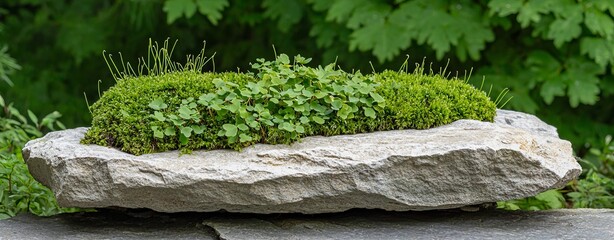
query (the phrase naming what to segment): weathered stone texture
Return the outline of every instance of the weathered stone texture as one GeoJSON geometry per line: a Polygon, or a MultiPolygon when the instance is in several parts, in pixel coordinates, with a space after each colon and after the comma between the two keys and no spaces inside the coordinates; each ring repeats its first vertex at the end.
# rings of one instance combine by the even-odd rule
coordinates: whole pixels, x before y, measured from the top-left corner
{"type": "Polygon", "coordinates": [[[107,147],[79,144],[87,128],[79,128],[49,133],[45,137],[29,142],[23,150],[32,175],[55,192],[59,205],[67,207],[102,207],[149,208],[160,212],[207,211],[225,210],[231,212],[262,213],[316,213],[339,212],[354,208],[374,208],[394,211],[443,209],[527,197],[552,188],[561,187],[580,174],[581,170],[573,155],[570,142],[557,138],[556,130],[533,116],[500,110],[495,123],[461,120],[448,125],[426,130],[406,130],[326,137],[308,137],[293,145],[257,145],[246,148],[241,152],[229,150],[195,151],[191,154],[181,155],[177,151],[136,156],[107,147]]]}

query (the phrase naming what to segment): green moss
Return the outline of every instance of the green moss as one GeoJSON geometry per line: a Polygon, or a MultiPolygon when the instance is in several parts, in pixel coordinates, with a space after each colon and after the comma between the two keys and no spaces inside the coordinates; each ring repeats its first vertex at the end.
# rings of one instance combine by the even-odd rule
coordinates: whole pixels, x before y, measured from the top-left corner
{"type": "MultiPolygon", "coordinates": [[[[148,153],[179,149],[178,141],[159,141],[153,137],[150,123],[154,120],[148,117],[151,112],[148,105],[154,98],[162,98],[172,107],[178,107],[182,100],[191,97],[197,97],[204,93],[213,91],[214,87],[211,79],[220,78],[225,81],[244,85],[247,81],[253,81],[252,77],[244,74],[234,73],[197,73],[190,71],[185,71],[152,76],[131,77],[119,80],[117,84],[104,93],[102,97],[95,103],[91,107],[93,119],[92,126],[86,134],[83,143],[116,147],[124,151],[138,155],[148,153]]],[[[191,141],[185,148],[190,149],[198,149],[203,148],[208,149],[224,147],[218,139],[216,133],[222,124],[214,119],[210,119],[204,124],[209,126],[204,133],[191,141]]]]}
{"type": "Polygon", "coordinates": [[[458,79],[447,80],[438,75],[430,76],[415,74],[399,73],[390,71],[375,75],[381,86],[378,90],[387,102],[384,120],[393,126],[385,129],[425,129],[450,123],[460,119],[472,119],[492,122],[494,119],[496,107],[486,94],[463,81],[458,79]]]}
{"type": "MultiPolygon", "coordinates": [[[[183,150],[233,148],[247,146],[258,142],[274,144],[292,142],[283,130],[272,127],[262,127],[261,131],[253,130],[253,140],[237,145],[230,144],[224,136],[217,135],[224,124],[234,124],[235,120],[228,116],[217,115],[209,109],[199,106],[199,113],[208,113],[210,117],[204,117],[200,124],[206,127],[202,134],[193,134],[185,146],[175,137],[154,138],[151,124],[156,121],[149,116],[154,112],[148,105],[155,99],[162,99],[168,106],[167,111],[174,111],[180,106],[182,100],[190,98],[198,99],[202,94],[215,92],[216,88],[212,81],[217,78],[243,86],[250,82],[257,82],[256,78],[248,74],[234,73],[197,73],[193,71],[183,71],[152,76],[130,77],[119,80],[116,85],[104,93],[100,100],[91,106],[93,117],[92,125],[82,142],[88,144],[95,144],[120,148],[123,151],[138,155],[148,153],[179,149],[183,150]]],[[[496,107],[485,93],[458,79],[447,80],[438,75],[425,75],[418,73],[401,73],[390,71],[369,76],[379,85],[375,91],[385,99],[385,107],[380,110],[375,118],[368,117],[358,114],[353,118],[342,119],[333,115],[325,124],[309,124],[302,136],[317,135],[334,135],[398,129],[425,129],[442,125],[461,119],[472,119],[484,121],[493,121],[496,107]]]]}

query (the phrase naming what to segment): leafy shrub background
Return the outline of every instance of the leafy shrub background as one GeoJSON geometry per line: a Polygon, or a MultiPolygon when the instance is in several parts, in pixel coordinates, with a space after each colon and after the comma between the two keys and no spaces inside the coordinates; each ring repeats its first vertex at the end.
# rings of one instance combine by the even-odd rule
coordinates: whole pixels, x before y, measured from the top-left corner
{"type": "Polygon", "coordinates": [[[412,62],[420,62],[423,57],[442,64],[433,64],[436,70],[450,58],[449,70],[462,72],[473,68],[473,84],[480,84],[483,75],[494,87],[495,93],[508,86],[514,99],[506,107],[535,114],[558,127],[562,137],[571,140],[580,156],[584,156],[591,146],[598,146],[608,133],[614,133],[614,78],[611,73],[614,60],[614,2],[606,0],[362,0],[269,0],[256,1],[236,0],[114,0],[88,1],[48,0],[5,0],[0,3],[0,49],[8,45],[7,51],[0,51],[0,58],[6,67],[7,53],[23,66],[12,78],[16,87],[10,88],[1,81],[0,93],[37,113],[57,110],[65,115],[64,121],[68,127],[89,125],[91,119],[81,95],[84,91],[90,96],[98,96],[98,79],[102,80],[100,87],[103,91],[113,84],[112,78],[103,66],[100,56],[104,49],[111,53],[121,52],[124,58],[133,62],[144,51],[143,44],[150,38],[160,41],[169,37],[182,39],[175,52],[176,57],[199,51],[203,40],[207,41],[208,53],[216,52],[215,64],[217,71],[249,69],[249,61],[264,56],[273,56],[271,45],[290,55],[300,54],[313,57],[315,65],[342,59],[344,69],[357,69],[371,73],[370,60],[377,70],[397,69],[408,53],[412,62]]]}
{"type": "MultiPolygon", "coordinates": [[[[267,0],[258,1],[238,0],[110,0],[88,1],[48,0],[5,0],[0,2],[0,94],[39,114],[58,110],[66,116],[62,119],[69,127],[89,125],[91,118],[81,94],[85,91],[90,96],[98,96],[97,80],[101,79],[100,89],[106,89],[114,83],[99,57],[103,49],[112,52],[122,51],[124,58],[134,61],[143,50],[142,45],[151,37],[159,41],[168,37],[181,38],[182,44],[176,49],[177,57],[198,51],[202,40],[207,40],[209,51],[216,52],[216,70],[248,69],[248,61],[263,56],[272,56],[271,44],[291,55],[302,54],[314,57],[314,64],[330,63],[337,57],[344,60],[343,68],[370,72],[369,60],[377,70],[397,69],[407,53],[411,62],[419,62],[423,56],[438,63],[450,59],[448,70],[462,71],[473,68],[474,83],[479,84],[483,75],[496,91],[508,86],[514,99],[505,107],[535,114],[558,128],[561,137],[571,141],[579,157],[590,159],[596,157],[589,149],[603,149],[605,136],[614,134],[614,78],[612,74],[614,59],[614,1],[606,0],[267,0]],[[8,87],[7,72],[14,72],[11,79],[15,87],[8,87]],[[22,64],[17,72],[14,62],[22,64]]],[[[611,181],[611,176],[595,171],[611,181]]],[[[434,64],[435,70],[444,64],[434,64]]]]}
{"type": "Polygon", "coordinates": [[[61,115],[56,111],[51,113],[40,119],[29,110],[26,118],[10,103],[6,102],[0,94],[0,220],[12,217],[19,213],[28,212],[41,216],[48,216],[64,212],[70,212],[79,211],[79,209],[69,208],[60,208],[57,203],[53,194],[49,189],[33,179],[29,172],[21,154],[21,150],[26,142],[35,138],[42,137],[42,130],[45,128],[51,130],[65,127],[57,120],[61,115]]]}

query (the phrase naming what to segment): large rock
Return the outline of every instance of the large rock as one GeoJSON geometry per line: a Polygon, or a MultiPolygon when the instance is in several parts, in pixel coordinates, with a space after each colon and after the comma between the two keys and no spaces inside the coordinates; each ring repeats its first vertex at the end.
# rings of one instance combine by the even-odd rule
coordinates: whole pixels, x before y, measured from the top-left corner
{"type": "Polygon", "coordinates": [[[556,137],[556,130],[535,118],[527,118],[525,114],[500,110],[498,114],[517,123],[510,125],[500,117],[493,123],[465,120],[427,130],[405,130],[325,137],[308,137],[293,145],[257,145],[246,148],[241,152],[229,150],[195,151],[191,154],[180,155],[177,151],[136,156],[112,148],[78,143],[88,129],[80,128],[49,133],[44,137],[27,143],[23,151],[31,173],[38,180],[53,190],[60,205],[66,207],[102,207],[149,208],[160,212],[209,211],[225,210],[231,212],[262,213],[282,213],[289,212],[312,213],[339,212],[354,208],[375,208],[394,211],[443,209],[532,196],[548,189],[561,187],[580,174],[581,170],[572,153],[571,143],[556,137]]]}

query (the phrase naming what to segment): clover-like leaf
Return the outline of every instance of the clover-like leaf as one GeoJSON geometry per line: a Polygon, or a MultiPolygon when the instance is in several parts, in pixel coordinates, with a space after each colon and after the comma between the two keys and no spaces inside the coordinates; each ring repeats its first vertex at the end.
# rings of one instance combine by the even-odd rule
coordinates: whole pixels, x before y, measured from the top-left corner
{"type": "Polygon", "coordinates": [[[226,109],[231,112],[234,113],[235,113],[239,110],[241,106],[238,104],[232,104],[224,106],[224,109],[226,109]]]}
{"type": "Polygon", "coordinates": [[[337,117],[338,115],[340,118],[345,120],[346,119],[349,117],[350,113],[352,113],[352,109],[349,105],[345,104],[344,103],[337,113],[337,117]]]}
{"type": "Polygon", "coordinates": [[[216,97],[216,95],[212,93],[208,93],[200,96],[198,101],[196,102],[199,104],[206,106],[208,106],[212,100],[216,97]]]}
{"type": "Polygon", "coordinates": [[[290,62],[289,57],[285,54],[280,54],[277,59],[277,61],[278,61],[283,64],[290,64],[290,62]]]}
{"type": "Polygon", "coordinates": [[[148,106],[153,109],[156,110],[161,110],[167,108],[168,106],[161,98],[157,98],[150,102],[148,106]]]}
{"type": "Polygon", "coordinates": [[[299,119],[301,123],[306,124],[310,122],[310,119],[306,116],[301,116],[303,117],[299,117],[301,118],[299,119]]]}
{"type": "Polygon", "coordinates": [[[268,119],[265,119],[261,120],[261,122],[268,126],[273,126],[275,125],[274,122],[268,119]]]}
{"type": "Polygon", "coordinates": [[[255,120],[251,120],[247,121],[247,125],[252,128],[255,129],[259,129],[260,127],[260,123],[254,119],[255,120]]]}
{"type": "Polygon", "coordinates": [[[237,126],[236,124],[237,128],[241,130],[241,131],[245,131],[249,130],[249,127],[245,124],[237,124],[237,126]]]}
{"type": "Polygon", "coordinates": [[[377,93],[373,92],[370,92],[369,94],[373,99],[375,102],[380,103],[384,102],[385,100],[382,96],[377,93]]]}
{"type": "Polygon", "coordinates": [[[302,92],[302,95],[308,98],[310,98],[314,96],[314,95],[312,91],[308,89],[304,89],[300,92],[302,92]]]}
{"type": "Polygon", "coordinates": [[[373,108],[370,108],[366,107],[365,109],[364,107],[364,112],[365,116],[375,119],[373,118],[376,118],[376,116],[375,112],[373,108]]]}
{"type": "Polygon", "coordinates": [[[166,117],[164,117],[164,116],[161,112],[157,111],[155,111],[153,115],[152,115],[154,119],[158,120],[159,121],[166,121],[166,117]]]}
{"type": "Polygon", "coordinates": [[[305,128],[303,126],[299,125],[295,126],[295,129],[297,133],[305,133],[305,128]]]}
{"type": "Polygon", "coordinates": [[[202,134],[206,128],[206,126],[191,125],[190,127],[191,127],[194,132],[194,134],[202,134]]]}
{"type": "Polygon", "coordinates": [[[232,137],[237,136],[238,129],[236,125],[232,124],[225,124],[222,126],[225,131],[224,135],[227,137],[232,137]]]}
{"type": "Polygon", "coordinates": [[[326,121],[322,118],[318,116],[313,116],[312,115],[311,120],[319,124],[324,124],[325,122],[326,121]]]}
{"type": "Polygon", "coordinates": [[[320,92],[316,92],[314,95],[316,98],[321,99],[329,95],[331,93],[324,91],[318,91],[320,92]]]}
{"type": "Polygon", "coordinates": [[[334,99],[331,104],[332,108],[335,110],[336,110],[340,109],[343,105],[343,101],[340,99],[334,99]]]}
{"type": "Polygon", "coordinates": [[[295,129],[294,125],[288,122],[283,122],[279,125],[279,129],[281,129],[289,132],[293,132],[295,129]]]}
{"type": "Polygon", "coordinates": [[[253,139],[252,137],[244,133],[242,133],[239,135],[240,141],[241,142],[245,142],[252,141],[253,139]]]}
{"type": "Polygon", "coordinates": [[[165,127],[164,134],[164,135],[169,136],[175,136],[175,128],[171,127],[167,127],[166,129],[165,127]]]}
{"type": "Polygon", "coordinates": [[[193,130],[191,127],[181,127],[180,130],[181,134],[187,138],[189,138],[190,137],[193,130]]]}
{"type": "Polygon", "coordinates": [[[164,133],[161,131],[159,126],[151,126],[151,128],[154,133],[154,137],[157,138],[164,138],[164,133]]]}

